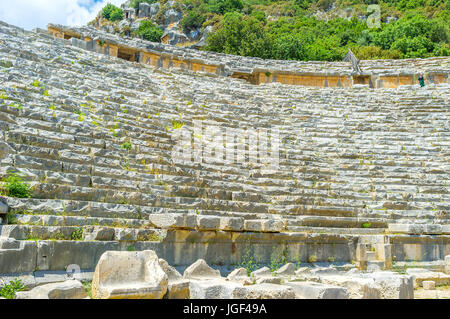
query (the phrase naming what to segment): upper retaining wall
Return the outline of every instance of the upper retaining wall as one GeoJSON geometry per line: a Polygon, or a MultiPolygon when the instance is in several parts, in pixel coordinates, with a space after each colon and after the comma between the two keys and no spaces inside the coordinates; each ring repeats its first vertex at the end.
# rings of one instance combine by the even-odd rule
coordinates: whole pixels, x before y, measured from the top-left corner
{"type": "Polygon", "coordinates": [[[298,85],[318,87],[351,87],[356,84],[368,85],[373,88],[395,88],[401,85],[411,85],[418,84],[418,75],[423,72],[427,84],[449,83],[450,63],[450,57],[440,57],[424,59],[384,60],[367,60],[359,62],[363,72],[358,74],[353,72],[350,62],[287,61],[271,60],[222,54],[172,46],[154,43],[138,39],[124,38],[89,27],[75,28],[49,24],[48,31],[53,37],[70,40],[73,45],[89,50],[128,60],[162,68],[177,68],[210,73],[244,79],[254,84],[278,82],[284,84],[298,85]]]}

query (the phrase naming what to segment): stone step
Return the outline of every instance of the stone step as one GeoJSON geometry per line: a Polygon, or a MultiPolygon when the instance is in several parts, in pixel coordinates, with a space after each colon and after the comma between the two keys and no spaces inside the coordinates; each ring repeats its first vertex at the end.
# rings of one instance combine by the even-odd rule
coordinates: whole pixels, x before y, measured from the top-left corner
{"type": "Polygon", "coordinates": [[[294,220],[288,220],[288,226],[299,226],[322,227],[327,227],[360,228],[386,228],[387,224],[385,220],[376,218],[370,218],[348,217],[332,217],[302,216],[297,218],[294,220]]]}
{"type": "Polygon", "coordinates": [[[161,241],[165,235],[165,232],[161,230],[148,228],[147,229],[129,228],[124,227],[118,228],[99,226],[84,226],[80,227],[66,226],[45,226],[23,225],[2,225],[0,229],[1,236],[18,240],[71,240],[90,241],[94,240],[109,241],[161,241]]]}
{"type": "Polygon", "coordinates": [[[344,228],[324,227],[320,227],[298,226],[287,226],[286,229],[289,232],[296,232],[312,234],[316,233],[323,234],[343,234],[362,235],[379,234],[383,234],[385,230],[382,228],[347,228],[349,229],[344,228]]]}

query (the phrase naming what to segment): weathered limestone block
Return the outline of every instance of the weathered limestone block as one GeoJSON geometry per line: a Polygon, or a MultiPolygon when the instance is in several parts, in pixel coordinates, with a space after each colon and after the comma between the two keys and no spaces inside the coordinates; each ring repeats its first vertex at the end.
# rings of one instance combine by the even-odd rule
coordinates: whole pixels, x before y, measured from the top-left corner
{"type": "Polygon", "coordinates": [[[234,290],[233,294],[233,298],[240,299],[295,299],[295,293],[292,287],[281,285],[266,283],[242,287],[238,287],[234,290]]]}
{"type": "Polygon", "coordinates": [[[346,288],[350,299],[380,299],[381,295],[380,287],[375,284],[373,279],[365,278],[354,277],[340,276],[325,276],[320,279],[322,283],[338,286],[346,288]]]}
{"type": "Polygon", "coordinates": [[[285,285],[293,288],[297,297],[301,299],[348,299],[349,297],[346,289],[342,287],[313,282],[288,282],[283,285],[285,285]]]}
{"type": "Polygon", "coordinates": [[[12,249],[0,249],[0,274],[17,273],[30,272],[34,271],[36,267],[37,247],[35,241],[20,241],[20,247],[12,249]]]}
{"type": "Polygon", "coordinates": [[[277,275],[286,276],[294,276],[295,274],[295,265],[292,263],[288,263],[279,268],[276,272],[277,275]]]}
{"type": "Polygon", "coordinates": [[[151,16],[150,15],[150,5],[147,3],[140,3],[139,6],[139,18],[143,18],[151,16]]]}
{"type": "Polygon", "coordinates": [[[162,214],[150,214],[149,217],[150,222],[154,224],[156,227],[166,229],[195,229],[197,225],[197,215],[193,214],[187,214],[167,213],[162,214]]]}
{"type": "Polygon", "coordinates": [[[187,279],[202,279],[221,278],[220,271],[212,268],[202,259],[199,259],[185,270],[183,277],[187,279]]]}
{"type": "Polygon", "coordinates": [[[16,299],[83,299],[87,297],[86,292],[82,284],[77,280],[67,280],[67,281],[55,283],[47,284],[40,286],[34,288],[29,291],[20,292],[16,293],[16,299]]]}
{"type": "Polygon", "coordinates": [[[244,285],[252,284],[253,283],[252,279],[248,276],[247,271],[245,268],[238,268],[234,270],[225,278],[230,281],[236,282],[240,283],[244,285]]]}
{"type": "Polygon", "coordinates": [[[318,267],[310,270],[310,274],[314,276],[314,275],[319,276],[335,275],[339,274],[339,271],[337,269],[330,267],[318,267]]]}
{"type": "Polygon", "coordinates": [[[390,232],[395,233],[399,233],[414,234],[418,235],[423,234],[442,234],[443,229],[442,225],[436,224],[389,224],[388,227],[390,232]]]}
{"type": "Polygon", "coordinates": [[[160,266],[167,275],[168,277],[168,287],[166,295],[165,294],[164,299],[190,299],[190,285],[189,280],[184,280],[182,275],[173,267],[168,264],[164,259],[159,259],[160,266]]]}
{"type": "Polygon", "coordinates": [[[448,256],[445,256],[445,273],[449,275],[450,275],[450,255],[446,255],[448,256]]]}
{"type": "Polygon", "coordinates": [[[85,226],[83,230],[83,240],[88,241],[98,240],[105,241],[110,241],[114,240],[115,234],[115,229],[113,228],[108,227],[90,226],[85,226]]]}
{"type": "Polygon", "coordinates": [[[424,289],[427,290],[435,290],[435,282],[433,281],[423,281],[422,284],[424,289]]]}
{"type": "Polygon", "coordinates": [[[311,268],[309,267],[301,267],[295,271],[295,274],[298,275],[310,274],[311,270],[311,268]]]}
{"type": "Polygon", "coordinates": [[[0,160],[1,160],[7,156],[7,155],[15,153],[15,150],[5,142],[1,141],[0,144],[0,160]]]}
{"type": "Polygon", "coordinates": [[[222,280],[218,279],[206,280],[208,281],[202,280],[203,281],[193,280],[190,281],[190,299],[233,299],[237,288],[242,287],[240,284],[232,282],[222,280]]]}
{"type": "Polygon", "coordinates": [[[417,288],[417,287],[421,287],[423,281],[434,281],[436,285],[437,286],[450,284],[450,275],[440,272],[435,272],[422,268],[410,268],[406,270],[406,273],[413,276],[414,283],[414,287],[417,288]]]}
{"type": "Polygon", "coordinates": [[[15,239],[20,240],[24,240],[27,238],[28,232],[28,227],[19,225],[0,225],[0,236],[2,237],[6,237],[15,239]]]}
{"type": "Polygon", "coordinates": [[[244,225],[244,230],[248,231],[263,232],[281,232],[285,227],[284,222],[280,220],[245,220],[244,225]]]}
{"type": "Polygon", "coordinates": [[[364,277],[373,279],[376,285],[380,286],[380,299],[414,299],[414,290],[413,277],[408,275],[401,275],[393,272],[383,271],[379,272],[375,272],[363,275],[364,277]]]}
{"type": "Polygon", "coordinates": [[[220,220],[220,228],[221,230],[232,231],[242,231],[244,228],[244,218],[240,217],[221,217],[220,220]]]}
{"type": "Polygon", "coordinates": [[[265,277],[272,276],[272,274],[270,270],[271,269],[267,267],[263,267],[261,268],[256,270],[252,272],[250,276],[253,277],[257,278],[260,277],[265,277]]]}
{"type": "Polygon", "coordinates": [[[95,299],[161,299],[166,294],[168,285],[168,277],[161,267],[159,261],[158,257],[154,251],[149,250],[137,252],[113,251],[106,251],[101,257],[96,267],[92,283],[92,297],[95,299]]]}
{"type": "Polygon", "coordinates": [[[175,9],[168,9],[164,14],[164,18],[165,24],[167,24],[168,25],[178,21],[182,18],[182,14],[178,11],[175,9]]]}
{"type": "Polygon", "coordinates": [[[0,249],[18,249],[20,248],[20,244],[21,242],[12,238],[1,238],[0,241],[0,249]]]}
{"type": "Polygon", "coordinates": [[[7,215],[9,210],[9,206],[5,203],[0,200],[0,225],[4,223],[6,224],[7,222],[7,215]]]}
{"type": "Polygon", "coordinates": [[[197,216],[197,226],[199,230],[218,230],[220,227],[220,217],[214,216],[197,216]]]}
{"type": "Polygon", "coordinates": [[[280,284],[282,283],[282,279],[281,278],[272,276],[273,277],[260,277],[256,279],[256,284],[262,284],[266,283],[271,284],[280,284]]]}
{"type": "Polygon", "coordinates": [[[137,239],[137,231],[136,229],[122,228],[116,228],[115,230],[114,239],[118,241],[136,241],[137,239]]]}

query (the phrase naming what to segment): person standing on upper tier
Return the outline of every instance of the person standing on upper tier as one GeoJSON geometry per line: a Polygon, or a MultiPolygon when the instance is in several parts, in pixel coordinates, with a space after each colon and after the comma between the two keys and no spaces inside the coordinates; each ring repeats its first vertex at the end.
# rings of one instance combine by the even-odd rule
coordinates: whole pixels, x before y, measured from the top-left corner
{"type": "Polygon", "coordinates": [[[423,73],[420,73],[419,78],[418,76],[418,80],[419,82],[421,87],[424,87],[425,86],[423,73]]]}

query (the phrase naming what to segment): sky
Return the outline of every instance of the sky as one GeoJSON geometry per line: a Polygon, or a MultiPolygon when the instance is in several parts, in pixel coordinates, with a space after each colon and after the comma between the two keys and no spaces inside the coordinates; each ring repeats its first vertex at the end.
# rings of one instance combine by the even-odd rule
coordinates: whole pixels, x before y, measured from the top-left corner
{"type": "Polygon", "coordinates": [[[108,2],[118,6],[126,0],[0,0],[0,21],[30,30],[37,27],[46,29],[48,23],[52,23],[75,26],[84,25],[95,18],[98,13],[108,2]]]}

